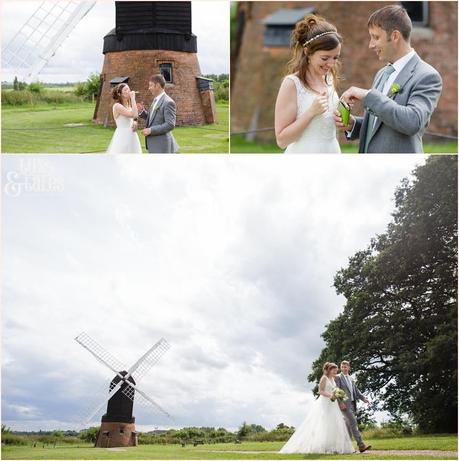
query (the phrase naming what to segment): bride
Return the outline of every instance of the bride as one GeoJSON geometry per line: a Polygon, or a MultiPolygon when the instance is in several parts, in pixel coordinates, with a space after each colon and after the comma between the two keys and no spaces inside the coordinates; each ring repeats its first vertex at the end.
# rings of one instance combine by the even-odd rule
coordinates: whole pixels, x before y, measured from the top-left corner
{"type": "Polygon", "coordinates": [[[342,39],[334,26],[318,16],[312,14],[297,23],[292,34],[293,57],[288,64],[288,74],[284,79],[278,93],[275,109],[275,131],[277,144],[282,148],[286,148],[285,153],[340,153],[333,113],[337,108],[339,100],[336,90],[338,78],[338,61],[341,50],[342,39]]]}
{"type": "Polygon", "coordinates": [[[121,83],[114,88],[112,92],[112,96],[115,101],[112,109],[114,119],[116,124],[116,128],[106,153],[114,154],[119,153],[126,153],[141,154],[142,150],[136,130],[137,124],[138,111],[135,98],[135,92],[130,90],[129,86],[125,83],[121,83]]]}
{"type": "Polygon", "coordinates": [[[313,401],[308,409],[307,416],[292,436],[282,448],[279,453],[336,453],[343,454],[355,452],[342,414],[337,401],[334,397],[333,392],[336,388],[334,378],[337,374],[338,368],[336,364],[327,362],[323,367],[323,375],[319,383],[319,391],[320,395],[317,400],[313,401]]]}

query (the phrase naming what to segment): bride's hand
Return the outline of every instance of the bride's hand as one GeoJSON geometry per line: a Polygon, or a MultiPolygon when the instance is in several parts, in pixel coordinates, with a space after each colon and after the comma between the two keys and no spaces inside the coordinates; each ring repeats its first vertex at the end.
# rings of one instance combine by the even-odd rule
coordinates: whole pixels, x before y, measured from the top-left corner
{"type": "Polygon", "coordinates": [[[348,126],[343,125],[342,117],[339,111],[335,109],[334,114],[334,118],[336,127],[341,130],[346,131],[352,131],[355,122],[355,118],[351,115],[350,114],[348,126]]]}
{"type": "Polygon", "coordinates": [[[326,91],[325,91],[315,98],[311,106],[312,113],[316,116],[321,114],[327,111],[328,109],[328,100],[326,91]]]}
{"type": "Polygon", "coordinates": [[[130,91],[130,98],[135,100],[135,91],[130,91]]]}

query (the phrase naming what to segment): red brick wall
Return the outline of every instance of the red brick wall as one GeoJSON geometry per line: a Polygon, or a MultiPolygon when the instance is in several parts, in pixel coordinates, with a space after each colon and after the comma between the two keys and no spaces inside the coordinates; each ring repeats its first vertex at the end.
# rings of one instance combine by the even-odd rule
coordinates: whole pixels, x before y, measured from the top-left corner
{"type": "MultiPolygon", "coordinates": [[[[244,131],[255,126],[259,128],[272,127],[274,123],[274,103],[291,53],[288,48],[271,50],[263,48],[263,25],[261,21],[271,13],[281,8],[294,8],[315,7],[318,13],[336,25],[344,40],[342,51],[342,75],[341,92],[352,85],[370,88],[375,72],[383,66],[368,48],[368,38],[367,21],[370,14],[378,8],[396,2],[314,2],[276,1],[270,2],[257,1],[253,2],[240,2],[238,8],[246,11],[246,22],[237,60],[232,63],[231,114],[231,132],[244,131]]],[[[412,36],[412,45],[420,57],[435,67],[443,77],[443,92],[438,106],[432,118],[429,131],[457,136],[457,2],[429,2],[430,28],[414,29],[412,36]]],[[[259,140],[274,141],[274,131],[256,134],[259,140]]],[[[356,105],[356,113],[362,112],[362,108],[356,105]]]]}
{"type": "Polygon", "coordinates": [[[102,422],[95,446],[100,448],[117,447],[137,446],[137,439],[135,433],[135,424],[129,423],[107,422],[102,422]],[[104,434],[104,432],[108,432],[108,434],[104,434]]]}
{"type": "Polygon", "coordinates": [[[130,76],[128,83],[131,89],[140,92],[136,96],[137,102],[142,102],[148,107],[151,103],[153,98],[148,89],[148,82],[151,75],[160,73],[159,64],[166,62],[172,63],[174,84],[166,84],[165,92],[177,103],[177,126],[184,125],[201,125],[205,123],[205,115],[199,91],[197,87],[196,77],[201,75],[198,59],[196,53],[156,50],[140,50],[138,51],[127,51],[106,53],[103,66],[102,73],[104,80],[99,103],[95,117],[95,123],[114,125],[112,113],[113,100],[111,94],[110,80],[115,77],[130,76]]]}

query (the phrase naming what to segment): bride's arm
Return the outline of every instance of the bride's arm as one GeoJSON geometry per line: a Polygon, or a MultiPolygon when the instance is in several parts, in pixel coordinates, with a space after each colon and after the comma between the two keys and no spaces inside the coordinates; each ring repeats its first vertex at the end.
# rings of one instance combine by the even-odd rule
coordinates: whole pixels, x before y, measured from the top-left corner
{"type": "Polygon", "coordinates": [[[127,109],[126,107],[119,103],[114,104],[114,111],[116,114],[125,116],[131,118],[138,118],[138,111],[135,99],[135,94],[132,90],[130,95],[131,101],[131,109],[127,109]]]}
{"type": "Polygon", "coordinates": [[[325,93],[316,97],[310,107],[297,120],[297,97],[295,84],[290,78],[285,78],[281,85],[276,102],[275,111],[275,131],[277,144],[281,148],[285,148],[290,144],[298,140],[313,118],[326,110],[328,104],[326,98],[325,93]]]}
{"type": "Polygon", "coordinates": [[[319,383],[319,394],[325,397],[330,398],[332,397],[332,394],[328,392],[325,391],[326,383],[326,377],[324,376],[323,375],[319,383]]]}

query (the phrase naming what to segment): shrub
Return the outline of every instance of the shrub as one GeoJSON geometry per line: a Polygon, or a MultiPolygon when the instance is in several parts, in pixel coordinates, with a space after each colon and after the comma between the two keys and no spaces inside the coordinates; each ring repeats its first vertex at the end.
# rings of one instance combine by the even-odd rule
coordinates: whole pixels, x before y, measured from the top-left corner
{"type": "Polygon", "coordinates": [[[83,100],[74,94],[61,91],[49,90],[45,90],[41,92],[32,92],[28,90],[24,90],[20,91],[1,91],[2,104],[6,106],[14,106],[33,105],[45,103],[48,104],[59,104],[80,102],[83,100]]]}
{"type": "Polygon", "coordinates": [[[16,435],[11,433],[2,433],[1,442],[4,445],[18,446],[22,446],[27,445],[27,441],[25,437],[23,436],[16,435]]]}
{"type": "Polygon", "coordinates": [[[28,85],[28,89],[30,92],[37,93],[42,93],[45,89],[44,85],[42,83],[38,82],[33,82],[28,85]]]}
{"type": "Polygon", "coordinates": [[[213,84],[214,88],[214,93],[216,102],[227,102],[229,99],[229,83],[228,81],[220,82],[215,82],[215,80],[213,84]]]}

